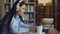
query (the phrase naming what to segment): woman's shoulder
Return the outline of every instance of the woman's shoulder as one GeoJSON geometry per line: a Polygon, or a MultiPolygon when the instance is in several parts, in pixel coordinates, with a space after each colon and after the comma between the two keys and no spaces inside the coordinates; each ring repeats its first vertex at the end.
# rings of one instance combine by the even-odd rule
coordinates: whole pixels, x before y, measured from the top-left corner
{"type": "Polygon", "coordinates": [[[10,14],[6,14],[3,18],[0,23],[5,23],[9,22],[12,18],[12,15],[10,14]]]}

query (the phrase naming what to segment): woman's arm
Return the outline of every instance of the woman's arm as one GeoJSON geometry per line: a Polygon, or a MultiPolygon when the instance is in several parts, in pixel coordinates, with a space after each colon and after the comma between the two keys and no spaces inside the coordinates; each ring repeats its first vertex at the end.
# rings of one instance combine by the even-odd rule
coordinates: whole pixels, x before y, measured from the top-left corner
{"type": "Polygon", "coordinates": [[[30,28],[29,24],[25,24],[22,22],[20,22],[20,27],[30,28]]]}

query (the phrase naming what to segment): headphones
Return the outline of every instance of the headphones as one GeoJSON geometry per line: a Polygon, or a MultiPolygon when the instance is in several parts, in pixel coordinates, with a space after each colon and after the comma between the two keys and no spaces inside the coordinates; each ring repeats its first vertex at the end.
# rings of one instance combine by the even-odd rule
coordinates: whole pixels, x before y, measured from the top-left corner
{"type": "Polygon", "coordinates": [[[16,10],[19,10],[20,6],[18,5],[24,0],[20,0],[18,4],[16,6],[16,10]]]}

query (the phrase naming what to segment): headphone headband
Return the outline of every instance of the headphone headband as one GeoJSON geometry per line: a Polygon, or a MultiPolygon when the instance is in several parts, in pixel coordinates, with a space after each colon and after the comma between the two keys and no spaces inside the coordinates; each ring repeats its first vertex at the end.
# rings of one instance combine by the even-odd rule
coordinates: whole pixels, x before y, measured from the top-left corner
{"type": "Polygon", "coordinates": [[[15,10],[19,10],[20,6],[19,8],[19,4],[24,0],[20,0],[18,4],[16,6],[17,9],[15,10]]]}

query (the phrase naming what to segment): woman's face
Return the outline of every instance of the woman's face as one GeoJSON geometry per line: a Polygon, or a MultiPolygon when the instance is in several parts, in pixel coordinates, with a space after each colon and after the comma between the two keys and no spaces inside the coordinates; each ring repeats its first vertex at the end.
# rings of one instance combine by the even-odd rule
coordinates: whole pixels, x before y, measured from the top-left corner
{"type": "Polygon", "coordinates": [[[22,5],[18,11],[17,12],[18,14],[22,16],[24,14],[25,10],[25,5],[22,5]]]}

